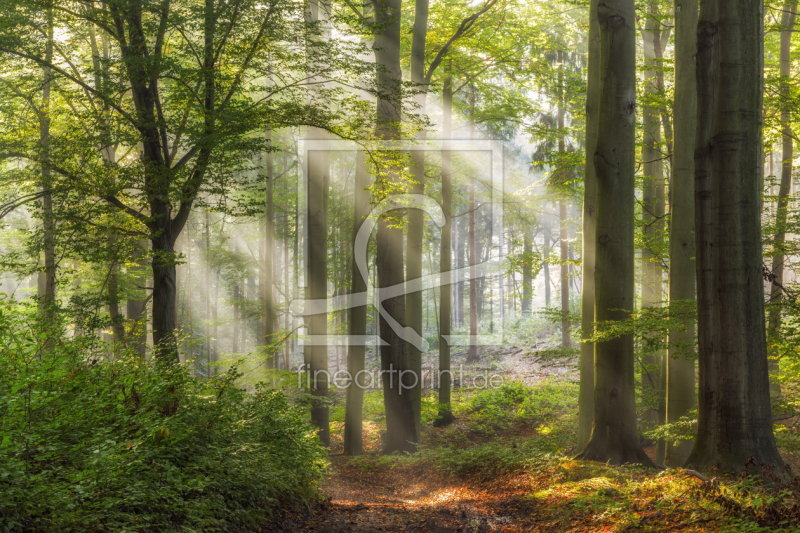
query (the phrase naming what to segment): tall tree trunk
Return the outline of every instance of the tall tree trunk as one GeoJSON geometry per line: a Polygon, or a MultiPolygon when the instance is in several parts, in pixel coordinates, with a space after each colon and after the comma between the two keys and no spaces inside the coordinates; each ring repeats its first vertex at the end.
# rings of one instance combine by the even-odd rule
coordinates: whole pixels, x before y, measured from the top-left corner
{"type": "MultiPolygon", "coordinates": [[[[794,30],[796,15],[796,4],[790,0],[785,4],[781,22],[782,29],[780,39],[780,70],[781,82],[780,87],[782,106],[780,116],[782,131],[782,154],[781,177],[776,210],[776,229],[772,257],[772,278],[769,311],[768,343],[770,347],[778,340],[780,335],[783,292],[785,254],[783,249],[786,238],[786,228],[788,212],[789,196],[791,191],[793,148],[793,136],[791,128],[791,114],[788,107],[791,100],[791,37],[794,30]]],[[[777,354],[770,348],[770,370],[778,371],[777,354]]],[[[780,394],[779,385],[773,383],[773,393],[780,394]]]]}
{"type": "MultiPolygon", "coordinates": [[[[266,347],[265,360],[266,368],[271,369],[275,368],[275,354],[272,345],[274,341],[275,323],[274,288],[274,251],[275,247],[274,238],[274,169],[273,154],[271,150],[266,153],[266,168],[265,191],[266,198],[265,207],[264,234],[264,259],[262,267],[263,283],[262,301],[264,308],[261,331],[263,342],[266,347]]],[[[271,132],[267,131],[267,141],[271,149],[272,137],[271,132]]]]}
{"type": "MultiPolygon", "coordinates": [[[[596,299],[595,315],[597,321],[622,321],[634,307],[634,235],[636,50],[635,9],[634,0],[608,0],[596,7],[600,33],[600,71],[602,82],[599,101],[598,136],[594,160],[597,179],[597,216],[596,299]]],[[[595,392],[593,427],[589,442],[579,457],[617,464],[632,462],[653,465],[641,447],[636,425],[633,343],[631,334],[595,344],[595,392]]]]}
{"type": "Polygon", "coordinates": [[[470,178],[470,200],[469,223],[469,257],[470,279],[469,310],[469,348],[466,363],[475,362],[479,360],[477,346],[477,312],[478,308],[477,287],[478,280],[476,276],[476,250],[475,227],[475,211],[476,207],[475,198],[475,178],[470,178]]]}
{"type": "Polygon", "coordinates": [[[205,345],[206,367],[206,377],[210,378],[212,374],[211,364],[212,360],[211,353],[211,324],[212,320],[211,313],[211,259],[210,236],[210,228],[209,213],[207,209],[205,211],[205,222],[204,226],[205,232],[205,250],[206,254],[205,285],[205,294],[206,298],[205,307],[205,345]]]}
{"type": "MultiPolygon", "coordinates": [[[[306,299],[315,300],[327,298],[327,246],[328,224],[327,217],[330,167],[329,152],[322,150],[307,152],[308,164],[307,204],[308,215],[306,269],[308,274],[306,294],[306,299]]],[[[312,423],[317,427],[320,438],[327,447],[330,443],[329,409],[322,399],[328,396],[328,346],[309,343],[305,345],[305,358],[310,366],[312,385],[312,394],[320,400],[314,402],[311,412],[312,423]]],[[[305,316],[308,334],[320,338],[328,334],[327,321],[329,315],[325,312],[318,314],[305,316]]],[[[317,137],[325,136],[320,131],[309,135],[317,137]]]]}
{"type": "MultiPolygon", "coordinates": [[[[415,97],[418,107],[417,112],[424,116],[426,110],[426,88],[423,84],[425,80],[425,45],[427,33],[429,0],[416,0],[415,6],[410,65],[411,80],[421,92],[415,97]]],[[[423,273],[422,260],[424,231],[425,227],[424,212],[420,209],[409,209],[408,214],[408,224],[406,248],[406,282],[421,278],[423,273]]],[[[408,346],[411,369],[418,378],[416,384],[409,393],[413,396],[414,420],[419,425],[421,420],[422,364],[422,353],[414,344],[408,346]]],[[[423,335],[422,325],[423,313],[423,291],[416,291],[406,293],[405,323],[419,335],[423,335]]],[[[421,150],[411,150],[411,174],[413,182],[410,193],[422,195],[425,191],[425,152],[421,150]]],[[[417,140],[422,142],[426,141],[426,131],[422,128],[417,134],[417,140]]],[[[419,434],[421,428],[417,426],[416,433],[419,434]]]]}
{"type": "Polygon", "coordinates": [[[594,409],[594,344],[585,341],[593,335],[595,295],[596,206],[596,176],[594,158],[597,143],[599,94],[600,90],[599,25],[597,17],[597,5],[600,0],[591,0],[588,42],[586,108],[585,158],[584,177],[584,194],[582,210],[582,246],[581,333],[582,342],[579,367],[580,373],[578,431],[577,448],[583,450],[590,439],[594,409]]]}
{"type": "MultiPolygon", "coordinates": [[[[349,314],[349,335],[358,341],[348,346],[347,370],[352,380],[346,392],[346,401],[344,435],[344,454],[354,456],[363,454],[362,431],[364,387],[365,381],[361,373],[365,368],[366,347],[360,338],[366,339],[367,327],[367,305],[350,308],[349,314]]],[[[370,182],[367,166],[367,157],[365,152],[359,151],[357,155],[354,191],[353,231],[351,242],[355,254],[356,237],[363,223],[370,211],[370,195],[368,189],[370,182]]],[[[362,277],[354,258],[351,262],[351,294],[363,293],[367,292],[367,282],[362,277]]]]}
{"type": "MultiPolygon", "coordinates": [[[[54,310],[55,300],[56,269],[55,250],[55,224],[51,189],[50,146],[50,127],[51,123],[50,112],[51,84],[52,75],[50,67],[43,67],[42,100],[39,119],[40,131],[41,183],[42,193],[42,214],[44,241],[44,271],[38,274],[38,291],[39,301],[45,321],[50,328],[54,325],[55,314],[54,310]]],[[[52,8],[48,8],[47,13],[47,39],[45,51],[45,62],[50,65],[53,54],[53,37],[54,29],[52,8]]],[[[48,341],[47,348],[51,347],[48,341]]]]}
{"type": "MultiPolygon", "coordinates": [[[[567,206],[566,201],[562,199],[559,203],[560,269],[560,289],[562,317],[561,326],[562,348],[570,348],[571,344],[569,321],[569,255],[567,219],[567,206]]],[[[557,126],[559,130],[558,149],[560,156],[559,165],[563,167],[559,171],[559,180],[562,187],[566,187],[567,176],[564,168],[565,144],[564,130],[565,108],[564,63],[563,50],[558,50],[559,65],[559,83],[558,122],[557,126]]]]}
{"type": "Polygon", "coordinates": [[[440,257],[440,299],[441,303],[439,325],[439,372],[437,381],[439,386],[439,412],[434,424],[438,427],[449,425],[454,421],[451,406],[451,351],[449,340],[451,333],[451,294],[452,288],[451,281],[452,259],[451,254],[452,216],[452,164],[449,140],[452,134],[453,79],[448,65],[443,87],[443,114],[442,129],[443,141],[441,173],[442,193],[442,207],[445,223],[441,230],[440,257]]]}
{"type": "Polygon", "coordinates": [[[695,175],[699,367],[699,407],[698,432],[688,464],[701,468],[714,466],[724,471],[739,472],[751,456],[759,464],[783,464],[774,439],[770,405],[763,294],[759,180],[763,86],[763,3],[756,0],[708,0],[701,3],[698,26],[697,65],[698,100],[697,143],[695,155],[695,175]]]}
{"type": "MultiPolygon", "coordinates": [[[[411,367],[408,345],[389,325],[382,315],[379,320],[380,336],[384,344],[380,349],[383,382],[387,429],[384,441],[384,451],[415,451],[420,439],[413,402],[413,396],[407,392],[411,389],[411,380],[419,378],[410,374],[411,367]]],[[[399,139],[400,99],[402,77],[400,65],[400,26],[401,0],[376,0],[374,4],[376,27],[381,29],[375,36],[375,46],[376,62],[383,67],[377,74],[378,83],[386,97],[380,97],[377,102],[378,138],[389,141],[399,139]]],[[[379,288],[383,289],[404,283],[403,240],[403,231],[398,225],[396,212],[379,219],[376,238],[377,246],[377,275],[379,288]]],[[[391,167],[376,185],[375,192],[381,200],[399,186],[397,169],[391,167]]],[[[405,321],[405,298],[401,296],[382,300],[382,305],[392,318],[402,325],[405,321]]]]}
{"type": "MultiPolygon", "coordinates": [[[[651,5],[643,33],[645,72],[645,102],[643,106],[643,127],[642,163],[645,182],[643,194],[643,231],[641,305],[645,307],[659,306],[663,299],[662,291],[663,275],[658,252],[663,245],[665,204],[662,157],[660,148],[661,142],[661,132],[660,109],[653,103],[658,97],[658,85],[656,71],[659,66],[657,59],[656,49],[660,49],[660,24],[658,20],[658,6],[651,5]]],[[[644,416],[644,421],[652,427],[664,421],[660,420],[661,394],[661,366],[663,355],[660,351],[646,354],[642,357],[643,367],[641,371],[642,393],[646,402],[651,403],[652,407],[644,416]]],[[[656,463],[663,464],[664,456],[663,441],[660,440],[656,455],[656,463]]]]}
{"type": "MultiPolygon", "coordinates": [[[[697,92],[695,59],[697,39],[698,0],[675,0],[675,60],[674,105],[673,110],[675,135],[670,192],[669,289],[670,306],[682,301],[695,301],[694,177],[694,155],[696,128],[697,92]]],[[[666,422],[674,423],[696,406],[695,358],[689,352],[694,342],[695,328],[693,320],[686,320],[684,331],[670,330],[669,335],[666,380],[666,422]]],[[[668,463],[672,466],[683,466],[691,451],[692,441],[685,441],[677,446],[669,444],[667,450],[668,463]]]]}

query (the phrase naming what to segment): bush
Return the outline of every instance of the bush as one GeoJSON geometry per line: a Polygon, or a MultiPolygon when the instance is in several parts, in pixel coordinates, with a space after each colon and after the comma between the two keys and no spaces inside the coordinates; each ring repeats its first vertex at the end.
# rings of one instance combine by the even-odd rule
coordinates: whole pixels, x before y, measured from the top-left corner
{"type": "Polygon", "coordinates": [[[241,531],[266,522],[276,508],[298,506],[317,497],[317,485],[326,470],[326,453],[311,428],[282,393],[260,385],[250,394],[235,385],[238,375],[235,368],[210,380],[192,378],[187,367],[176,365],[154,365],[121,353],[111,362],[86,361],[91,347],[87,339],[39,333],[35,321],[25,316],[22,304],[0,300],[0,425],[0,529],[7,531],[241,531]]]}

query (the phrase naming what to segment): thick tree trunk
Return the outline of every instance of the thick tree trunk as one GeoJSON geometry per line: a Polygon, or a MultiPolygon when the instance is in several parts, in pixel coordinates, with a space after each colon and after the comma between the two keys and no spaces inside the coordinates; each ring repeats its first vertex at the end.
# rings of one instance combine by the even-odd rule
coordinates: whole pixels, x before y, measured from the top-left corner
{"type": "MultiPolygon", "coordinates": [[[[347,370],[352,380],[346,392],[346,401],[344,435],[344,454],[354,456],[363,454],[362,431],[364,386],[366,382],[363,375],[359,375],[365,368],[365,345],[360,341],[348,346],[347,370]]],[[[365,152],[359,151],[357,156],[354,192],[353,230],[351,242],[355,254],[356,237],[365,219],[370,213],[369,176],[367,169],[367,157],[365,152]]],[[[366,338],[367,316],[367,305],[350,308],[349,314],[349,335],[355,338],[366,338]]],[[[351,294],[358,294],[367,291],[367,284],[358,268],[354,257],[351,263],[351,294]]]]}
{"type": "MultiPolygon", "coordinates": [[[[412,376],[408,345],[389,325],[382,315],[379,320],[380,337],[385,345],[380,347],[386,416],[387,430],[384,442],[384,451],[388,453],[396,451],[415,451],[420,439],[415,418],[413,397],[409,392],[418,376],[412,376]]],[[[378,73],[378,83],[387,97],[378,99],[377,106],[378,129],[377,136],[384,140],[397,140],[399,136],[400,110],[400,89],[402,78],[400,63],[400,24],[401,0],[376,0],[374,4],[376,27],[381,29],[375,37],[376,62],[384,68],[378,73]]],[[[376,238],[378,287],[382,289],[404,283],[403,230],[398,226],[397,213],[390,213],[379,220],[376,238]]],[[[405,296],[382,300],[382,305],[392,318],[401,324],[405,323],[405,296]]],[[[382,198],[398,186],[398,177],[396,169],[388,169],[387,175],[382,178],[374,190],[382,198]]]]}
{"type": "MultiPolygon", "coordinates": [[[[424,82],[424,65],[428,18],[428,0],[416,0],[415,6],[410,65],[411,82],[417,84],[421,94],[416,95],[416,102],[419,107],[417,112],[424,116],[426,109],[426,87],[422,86],[424,82]]],[[[421,278],[423,273],[422,260],[425,223],[423,210],[411,208],[408,212],[408,224],[406,248],[406,282],[421,278]]],[[[406,293],[405,324],[413,329],[418,335],[422,336],[423,302],[423,291],[416,291],[406,293]]],[[[421,419],[421,393],[422,353],[414,344],[408,346],[411,369],[419,378],[410,393],[413,397],[414,419],[418,425],[421,419]]],[[[411,172],[414,183],[410,192],[414,194],[425,194],[425,152],[421,150],[411,150],[411,172]]],[[[420,130],[416,138],[423,143],[426,139],[426,130],[420,130]]],[[[418,426],[416,434],[421,430],[418,426]]]]}
{"type": "MultiPolygon", "coordinates": [[[[308,152],[307,210],[308,214],[306,267],[307,275],[306,299],[315,300],[327,298],[327,247],[328,225],[327,217],[330,165],[329,152],[322,150],[308,152]]],[[[305,345],[305,358],[310,367],[312,394],[321,400],[313,403],[311,411],[311,422],[317,427],[320,438],[327,447],[330,443],[329,408],[321,399],[326,398],[328,394],[328,345],[317,345],[309,343],[305,345]]],[[[327,323],[328,316],[327,312],[314,315],[306,315],[307,334],[319,337],[326,336],[328,332],[327,323]]],[[[324,137],[320,132],[315,132],[314,137],[324,137]]]]}
{"type": "MultiPolygon", "coordinates": [[[[654,101],[658,96],[657,78],[656,71],[658,65],[656,49],[660,47],[660,24],[657,20],[658,14],[658,7],[652,4],[643,33],[645,72],[645,102],[643,106],[643,127],[642,164],[645,183],[643,193],[643,234],[641,303],[642,307],[650,307],[659,306],[663,300],[663,275],[658,252],[663,245],[665,204],[661,142],[661,129],[660,112],[654,101]]],[[[663,423],[659,416],[661,402],[661,367],[663,352],[647,353],[642,357],[643,365],[641,372],[642,393],[646,402],[650,404],[650,408],[643,417],[646,424],[653,426],[663,423]]],[[[659,446],[656,458],[657,464],[663,464],[663,446],[659,446]]]]}
{"type": "Polygon", "coordinates": [[[441,174],[442,186],[442,207],[445,223],[441,230],[440,257],[440,299],[441,303],[439,325],[439,373],[438,377],[439,393],[439,412],[434,424],[438,427],[449,425],[454,421],[451,406],[451,351],[449,340],[451,333],[451,281],[452,260],[451,253],[452,217],[452,164],[449,140],[452,133],[452,116],[453,88],[452,77],[448,68],[443,87],[443,122],[442,129],[443,141],[441,174]]]}
{"type": "MultiPolygon", "coordinates": [[[[674,124],[675,136],[670,193],[669,300],[671,305],[680,301],[695,300],[694,182],[694,153],[696,129],[697,93],[695,66],[697,36],[698,0],[675,0],[675,47],[674,124]]],[[[666,419],[668,423],[674,423],[696,406],[695,360],[691,353],[695,335],[694,321],[688,320],[685,331],[670,330],[668,350],[666,380],[666,419]]],[[[667,449],[667,461],[671,467],[683,466],[691,450],[692,441],[685,441],[676,447],[669,443],[667,449]]]]}
{"type": "MultiPolygon", "coordinates": [[[[596,7],[600,31],[600,71],[603,83],[600,90],[598,136],[594,160],[597,177],[597,218],[596,297],[595,314],[597,321],[617,321],[626,319],[634,306],[634,210],[636,58],[635,8],[633,0],[608,0],[596,7]]],[[[633,462],[653,465],[640,446],[636,423],[633,342],[631,334],[595,344],[595,387],[593,427],[590,439],[580,458],[618,464],[633,462]]]]}
{"type": "Polygon", "coordinates": [[[774,440],[770,403],[764,316],[759,189],[763,71],[763,4],[756,0],[709,0],[702,3],[698,22],[697,73],[699,114],[695,158],[699,365],[699,406],[698,433],[688,464],[699,468],[716,467],[724,471],[739,472],[751,456],[759,464],[783,464],[774,440]]]}
{"type": "MultiPolygon", "coordinates": [[[[597,145],[598,109],[600,87],[599,54],[599,26],[597,18],[597,5],[599,0],[591,0],[588,42],[586,112],[584,196],[582,210],[582,245],[581,337],[584,341],[592,336],[594,319],[595,289],[596,208],[596,176],[593,156],[597,145]]],[[[577,449],[584,449],[590,438],[594,408],[594,344],[582,341],[579,367],[580,375],[578,430],[577,449]]]]}

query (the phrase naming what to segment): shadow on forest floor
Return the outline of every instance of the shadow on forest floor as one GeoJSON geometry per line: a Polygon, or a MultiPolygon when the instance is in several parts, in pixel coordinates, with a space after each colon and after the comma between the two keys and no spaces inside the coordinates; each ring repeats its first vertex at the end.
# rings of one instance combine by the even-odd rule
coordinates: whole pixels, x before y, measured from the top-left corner
{"type": "Polygon", "coordinates": [[[331,476],[322,489],[326,500],[315,507],[308,516],[291,518],[269,530],[328,533],[419,532],[583,532],[800,531],[800,481],[785,486],[783,493],[765,488],[758,482],[719,475],[715,484],[703,483],[680,468],[660,471],[632,466],[614,466],[573,460],[577,395],[576,373],[562,372],[556,378],[536,384],[513,382],[496,389],[454,391],[455,424],[445,428],[434,428],[431,421],[437,410],[433,392],[428,390],[423,401],[423,445],[418,453],[386,456],[378,453],[384,423],[380,392],[366,394],[364,431],[365,455],[354,458],[341,456],[343,409],[335,404],[332,410],[331,476]]]}

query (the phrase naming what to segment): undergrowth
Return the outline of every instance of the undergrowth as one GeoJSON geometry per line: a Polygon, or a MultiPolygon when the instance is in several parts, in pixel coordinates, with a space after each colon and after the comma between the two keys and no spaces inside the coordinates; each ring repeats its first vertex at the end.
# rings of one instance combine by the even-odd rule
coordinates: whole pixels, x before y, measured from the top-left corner
{"type": "Polygon", "coordinates": [[[66,337],[56,328],[44,333],[26,305],[0,299],[0,419],[0,530],[9,532],[36,531],[190,532],[245,531],[267,522],[275,510],[301,506],[317,497],[317,485],[327,471],[327,453],[299,411],[291,405],[284,394],[259,384],[251,394],[234,385],[239,375],[234,367],[217,375],[213,380],[192,378],[188,366],[145,362],[118,350],[114,360],[88,360],[86,355],[103,353],[83,337],[66,337]]]}

